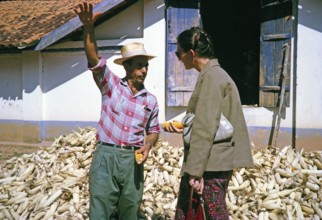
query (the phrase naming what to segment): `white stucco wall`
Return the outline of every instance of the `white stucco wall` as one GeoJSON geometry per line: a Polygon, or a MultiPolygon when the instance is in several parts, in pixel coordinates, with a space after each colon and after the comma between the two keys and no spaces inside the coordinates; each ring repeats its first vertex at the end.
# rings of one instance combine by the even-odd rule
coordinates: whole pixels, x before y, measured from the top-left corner
{"type": "MultiPolygon", "coordinates": [[[[166,45],[165,32],[166,29],[165,24],[165,5],[163,0],[152,1],[150,0],[143,0],[137,2],[128,9],[120,13],[97,28],[96,33],[98,39],[115,39],[110,41],[105,41],[100,44],[101,46],[106,45],[113,45],[116,39],[118,39],[117,45],[123,45],[129,42],[137,41],[138,42],[144,43],[146,51],[156,56],[158,56],[149,62],[149,71],[145,83],[146,88],[151,92],[157,96],[160,109],[159,117],[161,122],[165,120],[165,52],[166,45]]],[[[113,63],[114,59],[121,55],[117,54],[116,55],[107,60],[107,62],[112,70],[120,76],[125,73],[123,67],[118,66],[113,63]]]]}
{"type": "MultiPolygon", "coordinates": [[[[144,43],[147,52],[157,56],[149,62],[149,71],[145,83],[146,88],[151,92],[156,95],[160,106],[160,120],[164,120],[165,114],[164,98],[165,90],[165,27],[164,14],[165,6],[163,1],[142,1],[136,3],[127,9],[96,28],[95,33],[99,48],[123,45],[129,42],[139,42],[144,43]]],[[[87,69],[86,64],[85,52],[51,52],[44,55],[44,85],[53,84],[53,81],[66,78],[66,82],[57,82],[55,88],[47,89],[44,95],[44,105],[45,106],[44,120],[83,121],[98,121],[100,110],[101,97],[89,71],[82,72],[87,69]],[[67,108],[68,112],[63,113],[67,108]],[[64,75],[69,74],[69,76],[64,75]]],[[[121,56],[119,51],[104,49],[100,49],[99,54],[106,58],[108,66],[114,73],[120,77],[125,77],[124,67],[114,64],[113,60],[121,56]]],[[[76,47],[80,48],[83,47],[83,42],[70,42],[50,47],[54,49],[71,48],[76,47]]]]}
{"type": "Polygon", "coordinates": [[[322,90],[321,86],[322,82],[322,24],[321,26],[322,18],[322,1],[318,0],[300,0],[298,8],[298,35],[297,58],[297,100],[296,107],[297,115],[296,119],[298,128],[322,128],[322,90]]]}
{"type": "Polygon", "coordinates": [[[95,31],[96,33],[97,40],[116,39],[120,39],[139,38],[143,36],[144,27],[143,24],[143,20],[146,15],[144,13],[144,1],[140,0],[135,3],[125,10],[120,12],[97,27],[95,31]]]}
{"type": "MultiPolygon", "coordinates": [[[[24,140],[26,136],[30,135],[32,140],[39,140],[57,136],[62,133],[70,132],[71,129],[87,124],[96,125],[99,118],[101,105],[101,95],[92,78],[92,74],[88,69],[82,41],[74,42],[70,41],[48,47],[46,51],[22,51],[15,54],[0,54],[0,64],[1,68],[0,81],[0,135],[2,140],[24,140]],[[81,50],[70,50],[77,48],[81,50]]],[[[150,61],[149,72],[145,82],[147,89],[157,96],[160,106],[160,120],[165,117],[164,109],[165,55],[165,39],[164,2],[160,0],[155,1],[141,0],[95,28],[98,46],[102,48],[121,45],[135,41],[144,43],[147,51],[157,57],[150,61]]],[[[120,57],[119,51],[107,49],[100,49],[99,54],[105,57],[111,70],[121,77],[125,75],[124,68],[113,63],[114,59],[120,57]]]]}
{"type": "MultiPolygon", "coordinates": [[[[99,119],[101,98],[100,94],[88,70],[82,41],[70,41],[48,47],[49,51],[24,51],[20,54],[0,54],[0,122],[5,124],[10,123],[18,123],[30,130],[41,133],[34,138],[47,138],[48,134],[55,137],[60,133],[68,133],[73,126],[90,124],[95,125],[99,119]],[[30,123],[36,126],[33,130],[28,127],[30,123]],[[66,127],[65,131],[62,126],[66,127]]],[[[296,140],[301,141],[304,132],[310,133],[309,138],[304,139],[302,146],[312,139],[310,135],[314,134],[313,140],[320,140],[322,127],[322,94],[320,86],[322,82],[322,27],[320,23],[322,19],[322,2],[318,0],[302,0],[295,6],[294,22],[298,21],[298,25],[294,24],[294,35],[292,41],[291,86],[290,106],[286,110],[286,117],[282,119],[278,142],[283,145],[292,143],[292,135],[296,134],[296,140]]],[[[99,53],[105,57],[111,70],[121,77],[125,76],[123,67],[113,63],[114,59],[120,56],[119,51],[112,50],[107,48],[135,41],[144,43],[147,51],[158,57],[150,61],[149,73],[145,83],[147,89],[157,96],[160,108],[159,118],[160,122],[176,118],[185,111],[184,107],[173,108],[167,107],[165,101],[166,75],[165,71],[166,49],[165,5],[163,0],[141,0],[94,29],[98,40],[99,53]]],[[[270,109],[260,107],[250,107],[243,107],[252,142],[257,146],[265,146],[273,137],[271,133],[278,108],[270,109]]],[[[25,133],[15,126],[6,131],[0,126],[0,133],[6,137],[12,133],[25,133]]],[[[21,136],[28,136],[27,132],[21,136]]]]}
{"type": "Polygon", "coordinates": [[[100,100],[99,98],[100,94],[92,78],[92,75],[90,71],[86,71],[87,65],[84,52],[52,52],[43,54],[43,104],[44,108],[43,115],[43,120],[48,121],[97,121],[100,107],[100,100]]]}
{"type": "Polygon", "coordinates": [[[24,121],[40,121],[43,119],[42,114],[43,114],[42,93],[42,78],[43,76],[41,71],[42,69],[42,61],[41,56],[39,52],[29,51],[24,51],[22,54],[22,76],[23,94],[22,98],[23,102],[23,117],[24,121]]]}

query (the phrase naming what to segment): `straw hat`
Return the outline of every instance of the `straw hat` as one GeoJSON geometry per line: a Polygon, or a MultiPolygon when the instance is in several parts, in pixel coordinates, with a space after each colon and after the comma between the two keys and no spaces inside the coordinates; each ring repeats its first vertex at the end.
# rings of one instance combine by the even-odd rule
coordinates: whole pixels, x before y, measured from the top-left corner
{"type": "Polygon", "coordinates": [[[156,56],[149,54],[148,55],[145,49],[144,50],[144,45],[141,43],[133,42],[135,43],[129,43],[125,45],[121,48],[121,52],[122,58],[118,58],[114,60],[114,64],[115,63],[119,65],[122,65],[123,62],[134,57],[139,56],[145,56],[149,59],[148,60],[155,58],[156,56]]]}

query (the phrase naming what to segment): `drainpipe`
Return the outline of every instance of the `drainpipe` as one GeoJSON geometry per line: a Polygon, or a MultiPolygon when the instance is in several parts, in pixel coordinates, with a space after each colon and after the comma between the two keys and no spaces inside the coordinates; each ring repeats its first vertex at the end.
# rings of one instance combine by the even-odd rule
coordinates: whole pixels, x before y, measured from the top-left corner
{"type": "Polygon", "coordinates": [[[292,128],[292,143],[293,149],[296,149],[296,134],[297,130],[296,119],[296,111],[297,101],[296,103],[297,97],[297,54],[298,34],[298,0],[293,0],[293,11],[292,9],[293,19],[292,27],[293,33],[293,59],[292,57],[293,63],[292,67],[293,69],[293,77],[292,82],[293,86],[292,91],[293,96],[292,101],[292,128]]]}

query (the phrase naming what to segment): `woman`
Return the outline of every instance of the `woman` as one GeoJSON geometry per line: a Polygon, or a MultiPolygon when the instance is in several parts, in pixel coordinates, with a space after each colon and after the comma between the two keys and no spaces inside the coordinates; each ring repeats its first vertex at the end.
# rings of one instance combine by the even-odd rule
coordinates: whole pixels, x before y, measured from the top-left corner
{"type": "MultiPolygon", "coordinates": [[[[225,201],[227,188],[234,169],[236,168],[252,166],[253,163],[249,138],[238,91],[236,85],[227,73],[221,67],[214,55],[212,40],[208,34],[199,28],[195,27],[184,31],[177,38],[177,49],[176,54],[178,58],[184,65],[186,69],[196,69],[199,73],[195,88],[188,104],[187,113],[191,113],[195,114],[191,133],[190,146],[185,146],[184,161],[182,169],[182,176],[175,219],[185,219],[187,214],[189,197],[192,186],[194,192],[193,197],[198,200],[201,196],[204,201],[206,219],[229,219],[229,215],[225,201]],[[234,127],[234,133],[231,139],[217,143],[213,141],[219,125],[221,113],[224,114],[234,127]]],[[[183,129],[177,129],[171,122],[169,127],[163,128],[168,132],[182,133],[183,129]]]]}

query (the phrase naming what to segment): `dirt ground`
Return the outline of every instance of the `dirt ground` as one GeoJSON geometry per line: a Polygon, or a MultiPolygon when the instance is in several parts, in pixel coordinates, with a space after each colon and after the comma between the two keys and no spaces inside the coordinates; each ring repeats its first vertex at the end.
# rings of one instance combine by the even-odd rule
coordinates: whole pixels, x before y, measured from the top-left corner
{"type": "Polygon", "coordinates": [[[26,154],[30,154],[35,152],[43,146],[50,146],[50,143],[42,144],[36,144],[16,143],[6,143],[0,142],[0,165],[4,163],[7,160],[13,157],[18,157],[21,155],[26,154]]]}

